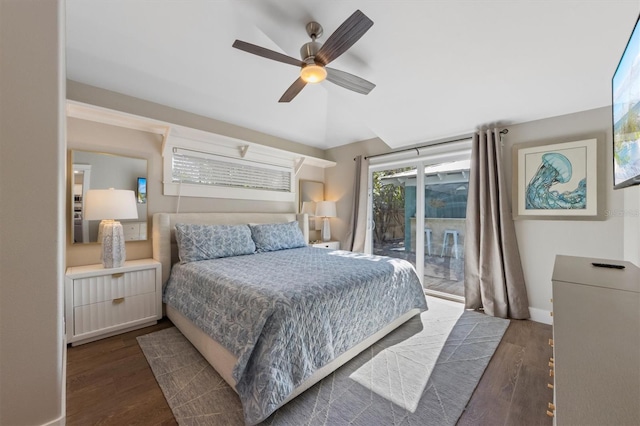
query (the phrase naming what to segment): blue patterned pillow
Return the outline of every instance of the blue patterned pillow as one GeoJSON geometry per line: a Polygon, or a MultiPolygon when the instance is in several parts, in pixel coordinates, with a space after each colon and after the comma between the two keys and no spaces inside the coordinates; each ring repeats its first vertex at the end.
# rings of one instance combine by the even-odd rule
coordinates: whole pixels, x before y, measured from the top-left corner
{"type": "Polygon", "coordinates": [[[250,225],[251,235],[255,243],[257,252],[266,252],[307,246],[304,237],[304,236],[296,220],[288,223],[260,224],[250,225]]]}
{"type": "Polygon", "coordinates": [[[251,237],[251,231],[247,225],[219,225],[185,224],[179,223],[175,225],[176,231],[176,239],[178,247],[179,256],[181,263],[210,259],[250,254],[255,253],[256,247],[251,237]]]}

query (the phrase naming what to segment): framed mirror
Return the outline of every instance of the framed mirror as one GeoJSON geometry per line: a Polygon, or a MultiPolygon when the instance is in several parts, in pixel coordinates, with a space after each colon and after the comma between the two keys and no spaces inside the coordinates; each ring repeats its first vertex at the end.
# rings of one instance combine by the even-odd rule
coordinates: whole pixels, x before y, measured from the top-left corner
{"type": "Polygon", "coordinates": [[[96,152],[73,150],[71,154],[71,167],[72,177],[71,182],[72,240],[73,244],[95,243],[99,242],[98,235],[100,220],[84,220],[84,200],[89,189],[106,189],[110,188],[131,190],[135,192],[137,201],[138,219],[128,220],[121,220],[126,241],[140,241],[148,239],[147,224],[147,194],[146,190],[147,174],[147,160],[143,159],[96,152]]]}
{"type": "Polygon", "coordinates": [[[324,200],[324,186],[323,182],[304,180],[299,180],[299,213],[307,213],[314,217],[315,214],[315,203],[324,200]]]}
{"type": "MultiPolygon", "coordinates": [[[[309,227],[311,233],[321,229],[322,221],[320,218],[315,217],[316,203],[324,200],[324,186],[323,182],[304,180],[299,180],[299,204],[298,209],[299,213],[305,213],[309,215],[309,227]]],[[[311,234],[310,237],[312,241],[317,240],[318,237],[317,232],[315,234],[311,234]]]]}

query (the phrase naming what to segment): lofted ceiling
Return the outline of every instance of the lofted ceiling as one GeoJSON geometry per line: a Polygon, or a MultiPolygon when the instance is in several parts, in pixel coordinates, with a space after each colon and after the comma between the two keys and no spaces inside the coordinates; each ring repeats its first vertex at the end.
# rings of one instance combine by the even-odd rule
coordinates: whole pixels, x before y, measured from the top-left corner
{"type": "Polygon", "coordinates": [[[640,10],[639,0],[412,0],[328,1],[286,0],[66,0],[67,78],[324,149],[377,137],[393,148],[467,134],[480,126],[498,123],[508,125],[611,105],[610,81],[640,10]],[[299,68],[231,48],[235,38],[298,58],[300,47],[309,40],[305,30],[306,23],[315,20],[325,28],[321,43],[358,8],[375,22],[370,30],[330,66],[367,79],[378,86],[367,96],[354,93],[327,81],[306,87],[290,104],[277,101],[298,76],[299,68]]]}

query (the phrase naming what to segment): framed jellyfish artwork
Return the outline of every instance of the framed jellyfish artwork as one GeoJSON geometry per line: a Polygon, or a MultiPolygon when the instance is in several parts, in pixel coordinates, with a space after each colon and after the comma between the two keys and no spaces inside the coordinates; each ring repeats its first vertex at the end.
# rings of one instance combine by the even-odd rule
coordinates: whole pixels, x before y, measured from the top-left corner
{"type": "Polygon", "coordinates": [[[513,145],[514,153],[513,157],[514,165],[513,211],[514,219],[596,219],[598,215],[597,153],[598,149],[597,138],[570,142],[533,146],[528,145],[521,147],[513,145]]]}

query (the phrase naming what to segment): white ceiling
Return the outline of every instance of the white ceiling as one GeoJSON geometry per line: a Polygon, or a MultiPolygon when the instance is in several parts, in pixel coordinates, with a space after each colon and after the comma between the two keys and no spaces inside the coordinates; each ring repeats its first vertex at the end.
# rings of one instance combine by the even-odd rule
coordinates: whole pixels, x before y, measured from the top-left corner
{"type": "Polygon", "coordinates": [[[325,149],[378,136],[392,148],[469,133],[480,126],[498,123],[508,125],[610,105],[610,80],[640,10],[639,0],[430,0],[312,1],[304,0],[67,0],[67,75],[69,79],[206,116],[312,146],[325,149]],[[378,85],[368,96],[357,94],[327,82],[308,86],[288,105],[277,101],[298,76],[299,68],[252,55],[230,47],[236,38],[298,58],[300,46],[310,40],[305,31],[306,22],[316,20],[325,28],[321,43],[358,8],[374,21],[373,27],[346,53],[331,63],[332,67],[358,75],[378,85]]]}

